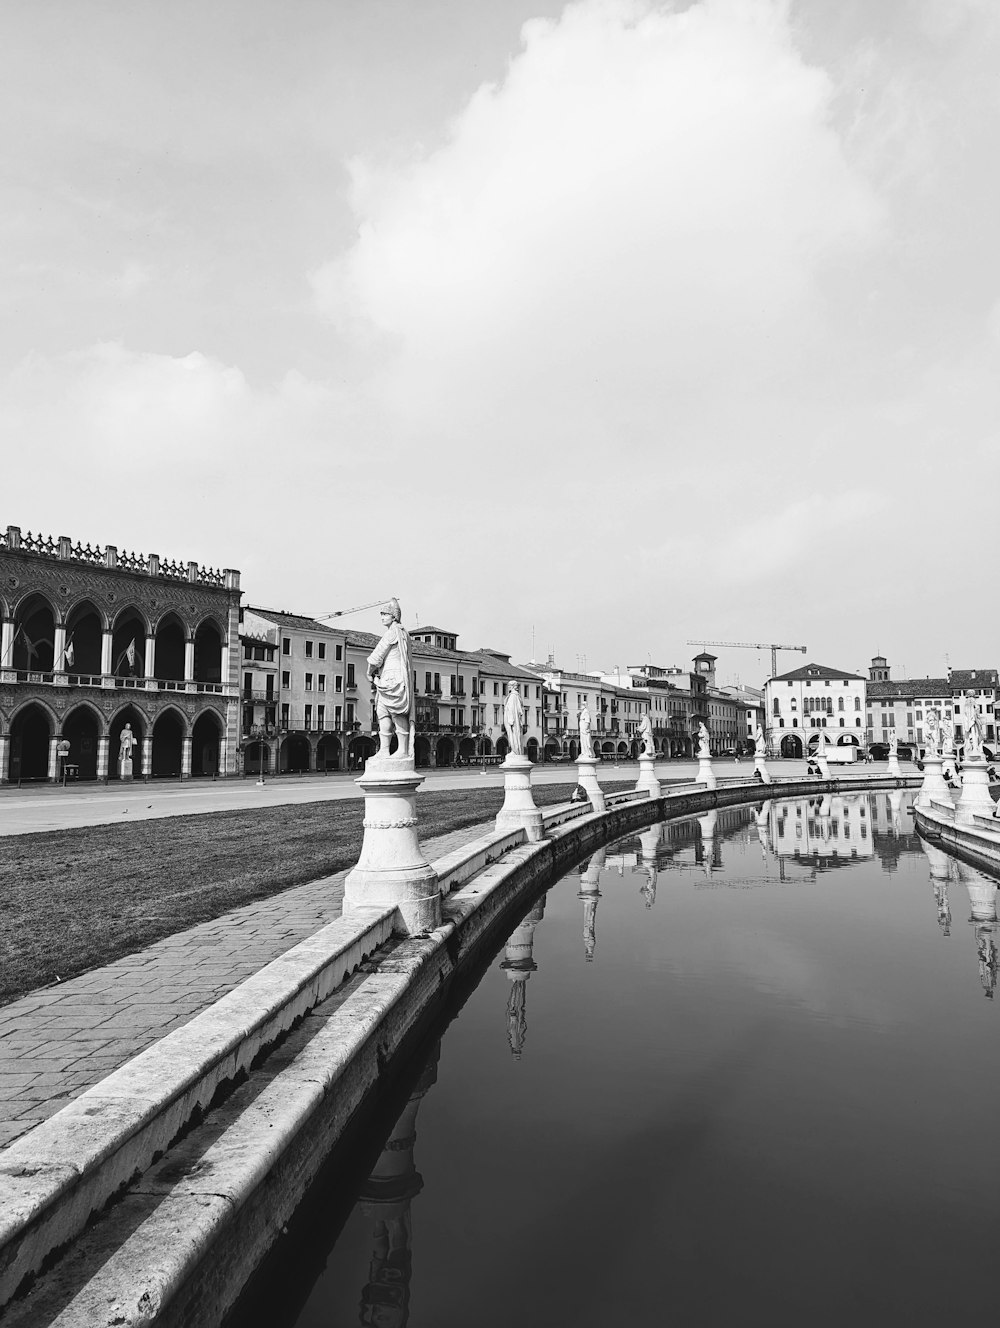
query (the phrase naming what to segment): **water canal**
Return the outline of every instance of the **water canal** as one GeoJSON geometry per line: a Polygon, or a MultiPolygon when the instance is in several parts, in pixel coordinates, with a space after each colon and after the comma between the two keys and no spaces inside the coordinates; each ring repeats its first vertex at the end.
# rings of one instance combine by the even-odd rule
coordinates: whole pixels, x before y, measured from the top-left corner
{"type": "Polygon", "coordinates": [[[1000,1094],[994,882],[923,844],[913,831],[910,793],[882,792],[769,803],[660,827],[613,845],[555,884],[534,906],[399,1087],[396,1100],[314,1192],[228,1321],[231,1327],[332,1328],[342,1325],[601,1325],[649,1323],[799,1325],[970,1322],[993,1312],[997,1196],[996,1117],[1000,1094]]]}

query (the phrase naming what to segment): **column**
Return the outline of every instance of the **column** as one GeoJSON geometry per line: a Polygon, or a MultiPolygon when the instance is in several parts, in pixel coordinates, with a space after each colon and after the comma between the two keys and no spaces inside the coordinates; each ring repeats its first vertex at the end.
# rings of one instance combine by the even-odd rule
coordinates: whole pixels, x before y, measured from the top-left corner
{"type": "Polygon", "coordinates": [[[145,780],[151,775],[152,759],[152,736],[145,736],[142,740],[142,775],[145,780]]]}
{"type": "Polygon", "coordinates": [[[224,688],[228,688],[230,684],[230,648],[227,642],[221,647],[220,666],[220,680],[224,688]]]}
{"type": "Polygon", "coordinates": [[[13,647],[14,625],[13,619],[4,617],[2,624],[2,634],[0,634],[0,668],[13,668],[13,647]]]}
{"type": "Polygon", "coordinates": [[[98,739],[97,764],[97,776],[99,780],[106,782],[108,777],[108,770],[110,739],[107,735],[98,739]]]}
{"type": "Polygon", "coordinates": [[[181,780],[191,778],[192,750],[193,741],[191,735],[186,735],[182,738],[181,769],[181,780]]]}
{"type": "Polygon", "coordinates": [[[154,673],[155,651],[155,636],[147,635],[145,642],[144,665],[144,674],[146,682],[146,687],[150,688],[154,673]]]}
{"type": "Polygon", "coordinates": [[[2,734],[0,737],[0,785],[9,782],[9,761],[10,739],[8,734],[2,734]]]}
{"type": "Polygon", "coordinates": [[[59,772],[58,747],[59,736],[55,734],[50,740],[49,745],[48,768],[48,776],[49,782],[58,782],[59,772]]]}
{"type": "Polygon", "coordinates": [[[113,635],[111,629],[104,629],[102,633],[101,662],[101,671],[105,679],[111,677],[113,664],[112,655],[112,647],[113,635]]]}
{"type": "Polygon", "coordinates": [[[194,679],[194,639],[186,639],[184,653],[184,679],[186,683],[191,683],[194,679]]]}
{"type": "Polygon", "coordinates": [[[66,625],[56,625],[54,629],[53,650],[53,672],[56,676],[55,681],[61,683],[66,684],[66,663],[65,659],[66,639],[66,625]]]}
{"type": "Polygon", "coordinates": [[[219,749],[219,768],[218,773],[220,777],[225,777],[229,772],[227,767],[228,753],[228,736],[224,733],[220,736],[219,749]]]}

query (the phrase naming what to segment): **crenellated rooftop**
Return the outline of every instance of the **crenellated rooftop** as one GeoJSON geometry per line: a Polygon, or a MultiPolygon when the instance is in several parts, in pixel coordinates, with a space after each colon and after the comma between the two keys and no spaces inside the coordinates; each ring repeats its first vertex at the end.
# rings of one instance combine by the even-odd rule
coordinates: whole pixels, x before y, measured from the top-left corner
{"type": "Polygon", "coordinates": [[[135,573],[171,581],[192,583],[206,587],[239,589],[239,570],[202,567],[195,561],[183,562],[162,558],[158,555],[121,551],[115,545],[85,545],[66,536],[54,539],[50,536],[34,535],[29,531],[24,536],[18,526],[8,526],[6,532],[0,531],[0,549],[61,561],[135,573]]]}

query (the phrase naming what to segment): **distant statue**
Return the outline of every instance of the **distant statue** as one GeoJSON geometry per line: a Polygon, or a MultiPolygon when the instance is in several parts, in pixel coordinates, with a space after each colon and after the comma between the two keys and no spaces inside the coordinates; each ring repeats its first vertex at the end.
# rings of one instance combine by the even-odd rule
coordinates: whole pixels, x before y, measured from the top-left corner
{"type": "Polygon", "coordinates": [[[940,712],[935,708],[929,708],[926,713],[926,726],[927,730],[926,753],[935,755],[940,752],[942,738],[940,716],[940,712]]]}
{"type": "Polygon", "coordinates": [[[963,701],[964,743],[966,760],[982,758],[982,751],[984,734],[975,699],[970,696],[966,696],[963,701]]]}
{"type": "Polygon", "coordinates": [[[136,744],[136,739],[131,728],[130,723],[126,722],[120,734],[119,761],[119,778],[124,779],[131,779],[133,775],[133,755],[136,744]]]}
{"type": "Polygon", "coordinates": [[[594,759],[594,753],[592,735],[592,725],[590,713],[585,702],[579,713],[580,756],[586,760],[594,759]]]}
{"type": "Polygon", "coordinates": [[[409,634],[402,625],[400,605],[394,597],[379,611],[386,629],[379,643],[368,657],[367,672],[376,693],[376,716],[379,732],[378,758],[389,757],[393,731],[397,738],[397,757],[412,758],[415,726],[415,700],[412,678],[411,645],[409,634]]]}
{"type": "Polygon", "coordinates": [[[888,749],[890,757],[898,757],[898,738],[896,732],[892,731],[889,738],[888,745],[888,749]]]}
{"type": "Polygon", "coordinates": [[[755,727],[754,739],[755,757],[762,758],[766,755],[766,738],[763,730],[759,724],[755,727]]]}
{"type": "Polygon", "coordinates": [[[942,741],[942,749],[947,754],[954,754],[955,748],[955,727],[952,718],[944,718],[941,723],[942,741]]]}
{"type": "Polygon", "coordinates": [[[706,757],[710,755],[710,734],[704,722],[699,722],[698,729],[698,757],[706,757]]]}
{"type": "Polygon", "coordinates": [[[504,706],[504,727],[508,742],[510,755],[524,756],[524,744],[523,737],[526,726],[525,712],[517,681],[512,680],[509,684],[504,706]]]}
{"type": "Polygon", "coordinates": [[[651,757],[655,756],[655,744],[653,734],[653,727],[650,715],[647,711],[643,715],[638,728],[638,733],[641,743],[641,755],[651,757]]]}

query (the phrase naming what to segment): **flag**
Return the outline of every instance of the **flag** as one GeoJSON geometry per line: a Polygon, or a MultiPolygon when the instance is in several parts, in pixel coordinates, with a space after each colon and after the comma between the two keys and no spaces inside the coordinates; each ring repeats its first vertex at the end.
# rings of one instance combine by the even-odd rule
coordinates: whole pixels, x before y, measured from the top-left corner
{"type": "Polygon", "coordinates": [[[29,637],[23,625],[20,627],[20,633],[24,642],[26,649],[29,668],[32,656],[36,653],[36,648],[29,637]]]}
{"type": "Polygon", "coordinates": [[[137,639],[133,638],[125,653],[125,657],[131,670],[135,672],[137,639]]]}
{"type": "Polygon", "coordinates": [[[72,638],[70,638],[66,645],[64,652],[64,656],[66,664],[68,667],[72,668],[74,664],[75,654],[73,642],[72,638]]]}

